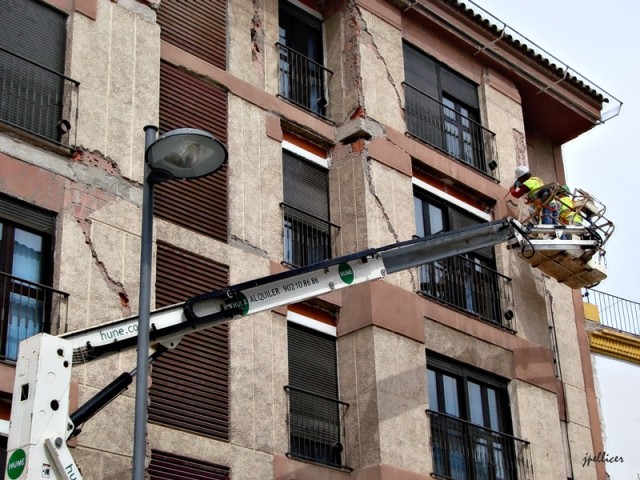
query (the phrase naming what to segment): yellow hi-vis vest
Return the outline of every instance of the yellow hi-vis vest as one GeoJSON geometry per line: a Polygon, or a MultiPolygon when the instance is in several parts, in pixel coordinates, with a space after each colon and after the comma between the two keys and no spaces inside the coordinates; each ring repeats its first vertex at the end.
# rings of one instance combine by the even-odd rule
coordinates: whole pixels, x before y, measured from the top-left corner
{"type": "Polygon", "coordinates": [[[574,208],[575,204],[571,198],[567,196],[558,198],[561,204],[560,209],[559,218],[561,222],[566,225],[569,224],[579,225],[582,224],[582,217],[575,212],[574,208]]]}
{"type": "Polygon", "coordinates": [[[527,187],[529,191],[527,195],[528,199],[531,201],[535,200],[536,196],[535,195],[536,191],[540,189],[544,185],[543,181],[539,178],[534,176],[532,176],[523,182],[523,185],[527,187]]]}

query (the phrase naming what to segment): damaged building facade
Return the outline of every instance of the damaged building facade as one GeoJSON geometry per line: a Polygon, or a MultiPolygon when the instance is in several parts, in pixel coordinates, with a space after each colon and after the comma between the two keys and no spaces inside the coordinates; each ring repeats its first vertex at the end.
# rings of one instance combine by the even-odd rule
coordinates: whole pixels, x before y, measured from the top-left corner
{"type": "MultiPolygon", "coordinates": [[[[137,313],[145,125],[157,125],[162,133],[185,126],[210,131],[228,147],[229,163],[209,178],[164,183],[156,188],[154,235],[153,306],[169,306],[196,294],[370,248],[515,214],[505,200],[516,165],[527,165],[545,180],[565,183],[561,146],[600,122],[603,94],[557,67],[457,0],[253,0],[8,0],[0,3],[0,211],[2,296],[0,384],[0,439],[5,447],[18,341],[41,331],[59,334],[137,313]]],[[[153,362],[149,395],[148,470],[150,478],[426,480],[430,478],[479,479],[605,479],[603,464],[583,465],[583,457],[604,450],[580,294],[535,271],[502,245],[435,263],[298,304],[246,317],[184,338],[178,347],[153,362]]],[[[84,426],[71,451],[85,479],[121,479],[131,477],[134,394],[130,388],[84,426]]],[[[135,367],[135,351],[125,351],[74,369],[73,404],[81,405],[118,375],[135,367]]]]}

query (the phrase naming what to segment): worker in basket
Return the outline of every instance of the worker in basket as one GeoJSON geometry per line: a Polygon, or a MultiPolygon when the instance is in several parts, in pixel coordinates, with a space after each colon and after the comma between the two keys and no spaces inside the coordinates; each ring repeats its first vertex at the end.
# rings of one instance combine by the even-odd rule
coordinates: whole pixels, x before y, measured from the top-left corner
{"type": "Polygon", "coordinates": [[[536,218],[536,223],[549,224],[556,224],[558,217],[558,208],[557,203],[553,197],[551,188],[545,186],[544,182],[538,177],[532,175],[527,166],[518,166],[515,170],[515,183],[510,187],[509,192],[514,198],[520,198],[526,194],[526,202],[530,207],[532,216],[536,218]]]}

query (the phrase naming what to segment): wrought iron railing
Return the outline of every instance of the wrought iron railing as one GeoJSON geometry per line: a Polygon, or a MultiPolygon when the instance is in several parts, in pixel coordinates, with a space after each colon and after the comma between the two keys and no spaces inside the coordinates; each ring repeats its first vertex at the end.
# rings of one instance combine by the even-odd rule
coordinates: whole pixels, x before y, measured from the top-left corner
{"type": "Polygon", "coordinates": [[[297,267],[309,265],[332,258],[332,245],[340,227],[320,218],[316,217],[286,204],[281,204],[283,212],[284,256],[284,263],[297,267]]]}
{"type": "Polygon", "coordinates": [[[304,108],[322,116],[326,116],[327,94],[327,85],[332,72],[319,63],[311,59],[281,43],[276,43],[279,50],[279,92],[281,96],[304,108]]]}
{"type": "Polygon", "coordinates": [[[631,334],[640,336],[640,303],[632,301],[592,289],[586,289],[584,296],[586,302],[596,305],[599,315],[601,324],[631,334]]]}
{"type": "Polygon", "coordinates": [[[435,147],[475,169],[497,180],[499,176],[497,159],[495,134],[473,120],[455,111],[448,106],[409,84],[404,83],[406,123],[408,133],[422,141],[435,147]]]}
{"type": "Polygon", "coordinates": [[[21,278],[0,272],[0,337],[1,341],[0,352],[0,358],[7,360],[17,360],[19,342],[37,333],[50,332],[52,326],[58,331],[67,324],[68,304],[69,294],[41,284],[25,280],[21,278]]]}
{"type": "Polygon", "coordinates": [[[419,267],[420,283],[420,293],[437,301],[456,308],[484,320],[510,330],[514,330],[512,322],[513,314],[513,300],[511,279],[466,257],[460,255],[433,262],[419,267]]]}
{"type": "Polygon", "coordinates": [[[288,395],[289,413],[287,421],[289,432],[289,450],[287,455],[293,457],[328,465],[339,468],[348,469],[346,465],[347,454],[345,443],[344,414],[349,405],[339,400],[316,394],[291,386],[285,386],[284,388],[288,395]]]}
{"type": "Polygon", "coordinates": [[[431,427],[431,445],[433,461],[433,472],[437,478],[445,478],[455,480],[533,480],[533,468],[529,442],[504,433],[499,432],[444,414],[428,410],[431,427]]]}
{"type": "Polygon", "coordinates": [[[79,88],[79,82],[0,47],[0,121],[62,145],[69,145],[76,142],[70,139],[68,133],[72,122],[76,123],[79,88]]]}

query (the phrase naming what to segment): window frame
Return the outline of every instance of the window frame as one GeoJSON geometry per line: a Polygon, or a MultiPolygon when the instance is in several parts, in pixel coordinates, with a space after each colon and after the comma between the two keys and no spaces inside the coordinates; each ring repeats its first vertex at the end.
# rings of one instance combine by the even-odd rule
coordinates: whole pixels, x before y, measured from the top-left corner
{"type": "Polygon", "coordinates": [[[289,448],[286,456],[346,470],[351,470],[345,465],[344,440],[344,411],[348,404],[339,400],[338,355],[336,326],[313,318],[304,314],[288,310],[287,317],[288,384],[284,388],[288,395],[288,408],[289,448]],[[333,354],[332,363],[333,368],[331,372],[323,366],[326,362],[326,355],[316,356],[309,354],[313,349],[306,343],[315,338],[320,342],[325,343],[325,347],[319,346],[319,350],[325,350],[330,343],[333,354]],[[300,335],[307,337],[303,341],[306,345],[300,344],[292,348],[292,342],[296,339],[301,339],[300,335]],[[305,358],[305,365],[294,365],[295,358],[305,358]],[[310,369],[318,367],[315,375],[310,369]],[[305,413],[294,413],[296,409],[305,413]],[[322,356],[322,363],[317,359],[322,356]],[[333,383],[329,386],[327,380],[333,383]]]}
{"type": "MultiPolygon", "coordinates": [[[[485,151],[487,139],[484,138],[480,105],[479,85],[407,41],[403,41],[403,50],[405,82],[417,96],[429,98],[438,103],[436,113],[436,105],[419,105],[424,99],[412,107],[406,106],[407,116],[413,118],[408,112],[416,110],[440,123],[440,128],[432,124],[425,132],[420,133],[422,129],[419,125],[422,120],[407,121],[407,132],[436,147],[462,162],[486,174],[488,162],[485,151]],[[450,125],[456,126],[458,135],[456,139],[450,125]],[[452,116],[447,115],[447,111],[454,111],[452,116]],[[446,103],[453,102],[453,108],[446,103]],[[463,115],[462,110],[466,110],[467,114],[463,115]],[[455,149],[451,143],[454,139],[455,149]],[[417,62],[417,67],[412,63],[417,62]]],[[[408,104],[413,103],[407,99],[408,104]]]]}
{"type": "Polygon", "coordinates": [[[515,439],[512,434],[513,428],[510,399],[508,389],[508,380],[427,350],[426,355],[427,386],[429,399],[430,427],[434,474],[443,475],[447,478],[482,479],[515,478],[518,467],[517,452],[512,443],[515,439]],[[444,399],[446,392],[442,379],[446,376],[455,382],[458,406],[458,414],[447,411],[444,399]],[[482,423],[473,420],[473,400],[469,389],[471,384],[479,386],[481,394],[482,423]],[[498,428],[492,428],[488,395],[489,389],[495,393],[498,428]],[[435,379],[437,405],[433,405],[432,378],[431,373],[435,379]]]}
{"type": "MultiPolygon", "coordinates": [[[[42,321],[35,333],[50,333],[52,324],[52,313],[51,309],[52,299],[51,293],[43,290],[42,286],[51,288],[53,277],[55,213],[47,211],[36,206],[25,203],[0,194],[0,271],[19,280],[13,280],[4,276],[0,291],[0,299],[3,303],[2,308],[4,314],[0,321],[0,358],[7,360],[16,360],[13,356],[8,356],[8,336],[11,295],[14,291],[14,287],[21,286],[19,295],[40,303],[42,321]],[[42,240],[41,247],[38,277],[37,281],[25,279],[21,282],[14,271],[15,233],[17,229],[37,236],[42,240]],[[39,295],[44,295],[40,301],[39,295]]],[[[18,343],[26,337],[18,337],[18,343]]],[[[16,344],[16,358],[18,353],[16,344]]]]}
{"type": "Polygon", "coordinates": [[[282,141],[283,201],[282,205],[283,211],[283,264],[299,267],[305,266],[332,258],[334,233],[338,227],[331,223],[329,173],[330,159],[321,157],[287,141],[282,141]],[[314,184],[318,187],[322,184],[323,191],[318,190],[315,200],[322,200],[322,205],[317,201],[313,202],[315,211],[308,210],[309,197],[299,198],[289,189],[294,188],[307,191],[307,187],[301,188],[305,183],[314,184]],[[307,171],[306,178],[292,176],[291,170],[298,168],[307,171]]]}

